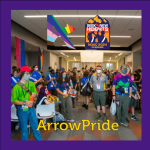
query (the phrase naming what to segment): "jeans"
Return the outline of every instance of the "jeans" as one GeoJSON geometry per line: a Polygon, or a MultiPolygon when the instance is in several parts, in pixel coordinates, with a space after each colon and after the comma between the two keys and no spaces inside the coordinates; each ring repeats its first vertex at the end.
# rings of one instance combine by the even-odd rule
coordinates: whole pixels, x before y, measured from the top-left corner
{"type": "Polygon", "coordinates": [[[21,133],[21,139],[24,140],[28,140],[28,133],[27,124],[28,120],[29,120],[31,127],[33,131],[33,134],[35,138],[35,140],[42,140],[42,138],[40,134],[40,130],[37,130],[38,125],[38,121],[36,115],[36,113],[34,107],[28,109],[28,111],[23,111],[22,106],[17,106],[17,113],[19,121],[19,125],[21,133]]]}

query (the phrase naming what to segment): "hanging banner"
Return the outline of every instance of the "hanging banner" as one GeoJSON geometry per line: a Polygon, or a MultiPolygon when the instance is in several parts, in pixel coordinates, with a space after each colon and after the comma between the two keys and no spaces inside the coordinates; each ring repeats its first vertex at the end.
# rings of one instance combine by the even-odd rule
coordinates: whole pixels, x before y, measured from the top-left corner
{"type": "Polygon", "coordinates": [[[20,68],[24,66],[25,66],[25,44],[24,40],[20,39],[17,37],[15,37],[15,41],[16,53],[17,67],[20,68]]]}
{"type": "Polygon", "coordinates": [[[42,50],[39,46],[38,59],[38,67],[39,71],[43,71],[43,65],[44,53],[43,48],[42,50]]]}
{"type": "Polygon", "coordinates": [[[85,24],[85,49],[89,49],[102,50],[110,50],[110,25],[107,19],[103,19],[99,16],[97,16],[99,15],[95,16],[95,18],[89,19],[85,24]]]}

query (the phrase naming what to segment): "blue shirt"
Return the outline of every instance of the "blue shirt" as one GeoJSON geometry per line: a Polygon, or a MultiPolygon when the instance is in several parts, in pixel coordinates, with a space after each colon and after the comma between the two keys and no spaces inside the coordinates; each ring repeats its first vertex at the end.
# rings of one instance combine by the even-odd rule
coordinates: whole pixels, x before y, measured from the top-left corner
{"type": "MultiPolygon", "coordinates": [[[[56,87],[55,80],[53,80],[49,82],[48,85],[48,90],[52,90],[56,89],[55,85],[56,87]]],[[[52,75],[49,74],[48,76],[47,74],[46,80],[50,80],[50,75],[51,76],[51,78],[56,78],[56,74],[52,75]]]]}
{"type": "Polygon", "coordinates": [[[29,80],[33,82],[33,83],[40,79],[42,77],[40,73],[37,71],[33,71],[31,77],[30,75],[30,79],[29,80]]]}
{"type": "Polygon", "coordinates": [[[56,87],[57,88],[62,92],[65,90],[65,86],[66,86],[66,90],[69,91],[69,86],[71,86],[71,85],[68,81],[68,83],[63,82],[60,86],[60,84],[61,83],[57,82],[56,87]]]}
{"type": "Polygon", "coordinates": [[[120,72],[116,73],[118,72],[114,72],[114,75],[120,74],[120,72]]]}
{"type": "Polygon", "coordinates": [[[67,74],[68,78],[70,77],[70,74],[67,74]]]}
{"type": "Polygon", "coordinates": [[[110,80],[110,75],[108,74],[106,74],[107,79],[110,80]]]}
{"type": "Polygon", "coordinates": [[[93,74],[92,72],[89,76],[90,79],[93,74]]]}
{"type": "Polygon", "coordinates": [[[58,77],[58,72],[56,72],[56,80],[58,77]]]}
{"type": "Polygon", "coordinates": [[[83,77],[82,79],[81,77],[81,82],[83,85],[84,86],[87,82],[89,78],[90,77],[83,77]]]}
{"type": "Polygon", "coordinates": [[[12,84],[12,86],[14,87],[16,83],[15,83],[20,81],[19,76],[16,77],[13,76],[11,77],[11,84],[12,84]],[[14,77],[14,80],[13,80],[14,77]],[[16,80],[14,81],[14,80],[16,80]],[[17,81],[15,82],[15,81],[17,81]]]}

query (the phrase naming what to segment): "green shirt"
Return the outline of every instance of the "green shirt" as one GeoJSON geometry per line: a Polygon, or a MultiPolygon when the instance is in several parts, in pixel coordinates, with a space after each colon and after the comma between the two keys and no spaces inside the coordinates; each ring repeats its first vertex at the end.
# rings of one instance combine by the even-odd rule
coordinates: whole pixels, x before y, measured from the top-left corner
{"type": "MultiPolygon", "coordinates": [[[[11,102],[22,101],[29,101],[30,95],[29,93],[25,91],[22,87],[17,84],[13,87],[13,89],[11,97],[11,102]]],[[[35,93],[38,94],[36,90],[35,84],[33,82],[29,81],[25,83],[22,83],[28,88],[31,93],[35,93]]]]}

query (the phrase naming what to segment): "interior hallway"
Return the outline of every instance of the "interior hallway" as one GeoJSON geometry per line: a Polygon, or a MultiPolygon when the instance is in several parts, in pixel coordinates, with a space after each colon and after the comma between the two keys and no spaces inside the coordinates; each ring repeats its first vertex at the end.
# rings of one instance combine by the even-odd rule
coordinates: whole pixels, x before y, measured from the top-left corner
{"type": "MultiPolygon", "coordinates": [[[[51,126],[51,131],[47,130],[45,132],[42,128],[41,131],[42,140],[141,140],[141,128],[142,130],[141,121],[141,114],[137,111],[135,111],[135,115],[138,119],[138,121],[131,120],[131,113],[128,114],[128,119],[130,120],[128,128],[123,125],[120,125],[118,129],[120,129],[118,131],[114,131],[111,129],[111,125],[114,121],[114,117],[115,116],[111,115],[110,110],[109,108],[106,108],[106,115],[108,120],[109,118],[110,122],[110,131],[103,131],[101,127],[101,130],[96,129],[99,127],[96,125],[95,124],[94,129],[92,132],[91,127],[92,126],[87,127],[83,132],[82,125],[82,119],[87,119],[91,122],[97,122],[99,121],[95,121],[94,118],[97,114],[97,112],[95,108],[93,103],[91,103],[89,104],[89,108],[87,111],[86,109],[82,107],[83,102],[82,104],[83,99],[82,96],[79,96],[79,103],[76,103],[76,107],[71,109],[73,109],[73,118],[77,124],[80,123],[81,123],[81,125],[79,131],[67,129],[66,131],[59,130],[55,131],[54,130],[51,126]]],[[[12,129],[11,136],[11,140],[21,140],[21,137],[20,130],[16,131],[14,128],[14,126],[13,124],[11,131],[12,129]]],[[[33,135],[32,130],[29,136],[29,140],[35,140],[33,135]]],[[[103,119],[102,112],[101,110],[101,117],[100,122],[101,124],[103,123],[103,119]]]]}

